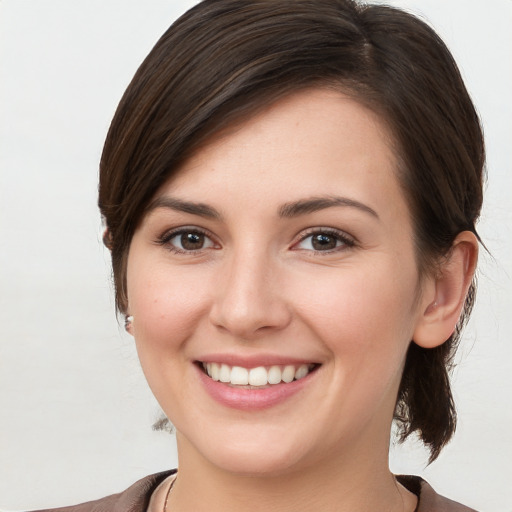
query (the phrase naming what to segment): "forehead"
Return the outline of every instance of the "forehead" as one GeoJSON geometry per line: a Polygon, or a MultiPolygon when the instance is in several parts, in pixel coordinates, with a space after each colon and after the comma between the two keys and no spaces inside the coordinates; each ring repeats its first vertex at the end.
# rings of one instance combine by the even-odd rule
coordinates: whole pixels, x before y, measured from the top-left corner
{"type": "Polygon", "coordinates": [[[368,201],[385,209],[404,204],[403,193],[397,179],[397,160],[391,135],[386,123],[374,112],[348,96],[329,89],[312,89],[292,94],[277,101],[248,119],[231,126],[212,137],[184,163],[160,190],[160,194],[172,193],[193,196],[200,193],[214,201],[220,191],[223,201],[242,195],[249,201],[258,195],[267,202],[299,199],[307,195],[341,194],[368,201]],[[395,196],[394,204],[388,200],[395,196]]]}

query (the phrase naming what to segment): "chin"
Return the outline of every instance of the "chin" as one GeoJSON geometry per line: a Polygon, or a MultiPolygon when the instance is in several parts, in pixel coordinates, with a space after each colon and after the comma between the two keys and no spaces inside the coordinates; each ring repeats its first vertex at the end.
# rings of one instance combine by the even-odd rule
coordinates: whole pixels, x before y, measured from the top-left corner
{"type": "Polygon", "coordinates": [[[297,449],[297,443],[293,443],[289,436],[286,443],[282,440],[287,438],[281,434],[277,439],[272,439],[260,432],[248,439],[245,435],[239,439],[234,436],[224,435],[219,439],[203,438],[200,443],[194,443],[193,449],[200,458],[205,459],[212,465],[224,471],[244,476],[274,476],[292,471],[294,467],[297,467],[306,456],[303,442],[301,451],[297,449]]]}
{"type": "Polygon", "coordinates": [[[227,450],[221,454],[217,454],[211,462],[224,471],[237,474],[241,476],[251,477],[256,476],[260,477],[264,476],[273,477],[290,472],[299,462],[296,458],[289,455],[272,453],[270,450],[259,449],[256,453],[235,453],[231,450],[227,450]]]}

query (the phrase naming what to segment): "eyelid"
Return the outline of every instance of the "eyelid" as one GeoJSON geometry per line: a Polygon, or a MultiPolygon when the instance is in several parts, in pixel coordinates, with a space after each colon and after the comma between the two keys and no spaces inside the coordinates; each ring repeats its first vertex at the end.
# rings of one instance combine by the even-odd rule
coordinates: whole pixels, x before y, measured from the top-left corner
{"type": "Polygon", "coordinates": [[[309,228],[301,232],[296,238],[292,245],[292,250],[300,250],[309,251],[318,254],[329,254],[335,252],[339,252],[355,246],[357,242],[355,238],[344,231],[330,227],[323,227],[315,227],[309,228]],[[343,245],[330,250],[320,251],[312,249],[307,249],[297,248],[299,243],[316,234],[324,234],[335,237],[342,242],[343,245]]]}
{"type": "Polygon", "coordinates": [[[209,230],[193,225],[187,225],[185,226],[181,226],[164,231],[155,241],[158,245],[166,247],[172,252],[180,254],[199,254],[206,250],[219,247],[220,245],[213,234],[209,230]],[[203,235],[213,243],[214,247],[209,247],[193,250],[183,250],[170,244],[170,241],[177,236],[186,233],[197,233],[203,235]]]}

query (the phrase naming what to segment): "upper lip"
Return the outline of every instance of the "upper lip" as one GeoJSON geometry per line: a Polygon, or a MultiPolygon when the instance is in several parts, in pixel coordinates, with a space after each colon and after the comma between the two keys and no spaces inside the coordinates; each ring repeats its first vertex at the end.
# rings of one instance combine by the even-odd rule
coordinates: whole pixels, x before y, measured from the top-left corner
{"type": "Polygon", "coordinates": [[[213,353],[200,356],[196,360],[202,363],[214,363],[226,364],[230,366],[238,366],[250,369],[263,366],[269,366],[278,365],[282,366],[291,365],[314,364],[319,364],[318,362],[312,359],[291,357],[282,355],[270,354],[258,354],[243,356],[237,354],[221,353],[213,353]]]}

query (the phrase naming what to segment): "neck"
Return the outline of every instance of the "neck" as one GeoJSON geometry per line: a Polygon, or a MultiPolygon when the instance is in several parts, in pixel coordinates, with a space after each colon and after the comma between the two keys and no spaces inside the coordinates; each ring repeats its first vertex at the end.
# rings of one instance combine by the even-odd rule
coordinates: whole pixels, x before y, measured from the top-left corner
{"type": "Polygon", "coordinates": [[[397,483],[388,468],[387,449],[376,451],[373,445],[355,458],[353,453],[338,454],[330,458],[323,457],[322,462],[301,468],[262,475],[242,475],[224,470],[203,459],[195,453],[190,453],[186,440],[180,439],[178,444],[180,455],[179,475],[169,498],[168,511],[185,512],[204,510],[211,512],[237,512],[241,510],[252,512],[261,512],[271,510],[302,512],[317,510],[324,512],[347,512],[376,510],[393,512],[414,511],[416,498],[397,483]]]}

